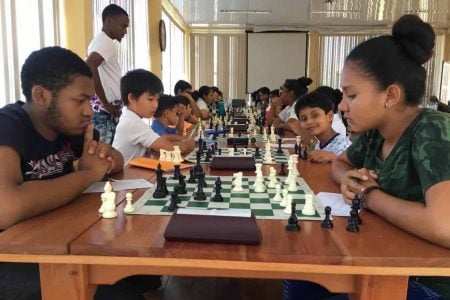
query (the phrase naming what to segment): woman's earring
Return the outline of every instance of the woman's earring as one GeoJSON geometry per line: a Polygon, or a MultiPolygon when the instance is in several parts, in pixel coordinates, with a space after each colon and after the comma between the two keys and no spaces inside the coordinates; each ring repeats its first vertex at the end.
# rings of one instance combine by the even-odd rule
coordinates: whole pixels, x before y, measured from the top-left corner
{"type": "Polygon", "coordinates": [[[387,108],[388,102],[386,100],[384,107],[385,108],[387,108]]]}

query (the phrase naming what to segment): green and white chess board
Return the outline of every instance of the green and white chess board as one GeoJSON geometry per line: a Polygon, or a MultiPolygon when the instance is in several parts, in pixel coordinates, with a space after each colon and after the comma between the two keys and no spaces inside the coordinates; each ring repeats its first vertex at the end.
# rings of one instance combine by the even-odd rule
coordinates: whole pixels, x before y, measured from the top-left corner
{"type": "MultiPolygon", "coordinates": [[[[288,149],[282,149],[282,153],[277,153],[277,149],[271,149],[272,164],[279,164],[284,163],[287,165],[290,155],[288,149]]],[[[184,160],[192,163],[196,163],[196,150],[184,157],[184,160]]],[[[264,161],[265,149],[260,149],[260,157],[255,159],[255,163],[269,164],[264,161]]],[[[229,151],[228,148],[221,148],[221,154],[212,155],[212,157],[216,156],[227,157],[233,157],[229,155],[229,151]]],[[[234,157],[241,156],[244,156],[244,148],[237,148],[237,152],[234,152],[234,157]]],[[[246,155],[254,155],[256,150],[252,148],[246,148],[246,155]]],[[[206,153],[202,153],[200,162],[203,163],[210,163],[205,161],[206,153]]],[[[215,152],[218,153],[218,151],[215,152]]],[[[231,148],[233,147],[228,147],[231,148]]]]}
{"type": "MultiPolygon", "coordinates": [[[[214,184],[217,177],[211,176],[206,176],[205,180],[208,186],[203,189],[206,196],[206,200],[200,201],[193,199],[193,194],[196,190],[197,184],[193,183],[187,183],[187,194],[178,196],[182,202],[177,205],[181,208],[187,208],[203,210],[207,210],[216,209],[220,210],[237,209],[251,210],[257,219],[287,220],[290,215],[283,212],[284,208],[279,205],[279,202],[274,202],[275,189],[266,189],[266,192],[260,193],[256,193],[253,188],[255,176],[243,176],[243,192],[232,192],[232,176],[221,176],[222,185],[221,194],[224,200],[223,202],[212,202],[211,200],[214,195],[214,184]]],[[[134,204],[136,209],[133,214],[146,215],[171,215],[172,213],[168,208],[170,204],[170,194],[179,181],[167,177],[167,187],[169,191],[169,195],[161,199],[156,199],[152,196],[156,186],[146,191],[134,204]]],[[[301,220],[323,220],[324,216],[324,208],[317,196],[314,196],[314,205],[316,212],[314,216],[306,216],[301,213],[305,200],[305,193],[314,194],[310,188],[302,178],[297,178],[297,183],[300,190],[288,193],[293,196],[293,201],[297,204],[296,209],[297,217],[301,220]]],[[[287,177],[277,177],[282,189],[288,186],[283,182],[287,177]]],[[[269,180],[267,176],[263,181],[267,187],[269,180]]]]}

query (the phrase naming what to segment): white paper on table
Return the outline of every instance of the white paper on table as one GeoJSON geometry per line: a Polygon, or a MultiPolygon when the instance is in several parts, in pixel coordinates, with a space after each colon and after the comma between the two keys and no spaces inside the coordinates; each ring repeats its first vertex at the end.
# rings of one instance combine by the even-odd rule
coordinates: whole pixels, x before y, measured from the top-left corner
{"type": "MultiPolygon", "coordinates": [[[[112,179],[111,186],[112,184],[113,191],[118,191],[131,189],[146,188],[150,188],[154,185],[153,184],[143,179],[132,179],[120,180],[112,179]]],[[[104,187],[106,183],[107,182],[96,182],[86,189],[83,193],[95,193],[104,192],[104,187]]]]}
{"type": "Polygon", "coordinates": [[[331,215],[336,216],[350,216],[351,206],[345,202],[341,194],[335,193],[321,192],[317,194],[317,195],[322,202],[324,206],[330,206],[332,210],[331,211],[331,215]]]}

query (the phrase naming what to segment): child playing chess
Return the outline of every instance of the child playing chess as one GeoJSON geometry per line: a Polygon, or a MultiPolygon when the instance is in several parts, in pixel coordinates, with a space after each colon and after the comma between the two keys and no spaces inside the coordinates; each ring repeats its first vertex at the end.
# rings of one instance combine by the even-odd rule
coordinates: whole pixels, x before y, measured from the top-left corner
{"type": "Polygon", "coordinates": [[[154,117],[151,127],[158,135],[162,136],[168,134],[174,134],[183,135],[184,127],[184,120],[179,118],[179,108],[177,100],[173,96],[167,95],[161,95],[158,102],[158,107],[153,117],[154,117]]]}
{"type": "Polygon", "coordinates": [[[150,149],[158,152],[162,149],[170,151],[174,151],[174,146],[178,146],[182,153],[186,153],[190,152],[194,149],[195,143],[193,137],[185,138],[175,135],[158,135],[153,129],[143,122],[142,118],[151,118],[157,109],[159,96],[163,90],[163,86],[161,80],[151,72],[141,69],[130,71],[121,79],[121,96],[125,107],[119,121],[113,143],[114,147],[121,152],[127,164],[133,158],[142,156],[150,149]]]}
{"type": "Polygon", "coordinates": [[[314,162],[325,163],[334,161],[338,155],[342,153],[351,143],[347,137],[335,132],[332,127],[332,123],[334,115],[333,104],[331,100],[325,95],[319,92],[315,91],[302,97],[295,105],[295,110],[300,121],[300,126],[316,138],[320,142],[315,145],[315,150],[309,153],[309,160],[314,162]]]}
{"type": "Polygon", "coordinates": [[[197,124],[199,121],[197,117],[193,114],[193,109],[190,102],[188,98],[182,95],[178,95],[180,96],[175,96],[175,98],[178,102],[179,108],[179,116],[181,119],[182,117],[185,122],[185,128],[190,127],[188,128],[192,127],[187,125],[197,124]]]}

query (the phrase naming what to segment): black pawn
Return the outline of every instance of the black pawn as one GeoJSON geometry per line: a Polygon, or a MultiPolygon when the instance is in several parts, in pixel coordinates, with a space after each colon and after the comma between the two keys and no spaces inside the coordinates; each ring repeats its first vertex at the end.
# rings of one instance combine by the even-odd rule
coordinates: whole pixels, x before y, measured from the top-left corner
{"type": "Polygon", "coordinates": [[[179,203],[179,199],[178,194],[177,187],[175,187],[173,192],[171,192],[170,204],[168,208],[169,211],[175,211],[175,210],[180,207],[177,204],[179,203]]]}
{"type": "Polygon", "coordinates": [[[288,224],[286,225],[285,229],[289,231],[298,231],[300,230],[300,226],[298,224],[298,219],[296,213],[296,203],[294,202],[292,202],[291,207],[291,214],[288,220],[288,224]]]}
{"type": "Polygon", "coordinates": [[[280,171],[278,175],[280,176],[284,176],[288,175],[286,173],[285,167],[285,163],[283,162],[281,162],[280,169],[280,171]]]}
{"type": "Polygon", "coordinates": [[[178,180],[181,174],[180,171],[180,165],[176,165],[175,164],[174,169],[173,179],[178,180]]]}
{"type": "Polygon", "coordinates": [[[190,183],[195,183],[197,182],[196,179],[194,171],[194,168],[191,168],[189,172],[190,172],[190,176],[187,182],[190,183]]]}
{"type": "Polygon", "coordinates": [[[221,155],[222,153],[222,149],[220,148],[218,148],[218,155],[221,155]]]}
{"type": "Polygon", "coordinates": [[[357,222],[356,212],[353,210],[350,211],[350,216],[348,219],[348,224],[346,230],[350,232],[359,232],[359,227],[357,222]]]}
{"type": "Polygon", "coordinates": [[[153,194],[153,198],[160,199],[165,197],[166,195],[163,188],[163,178],[161,174],[159,177],[157,172],[157,182],[155,190],[153,194]]]}
{"type": "Polygon", "coordinates": [[[221,182],[220,177],[217,177],[216,181],[215,182],[215,186],[214,191],[215,189],[215,194],[213,198],[212,199],[213,202],[223,202],[223,198],[221,194],[220,195],[221,187],[221,182]]]}
{"type": "Polygon", "coordinates": [[[282,143],[282,139],[280,139],[282,138],[278,139],[278,147],[277,154],[281,154],[283,153],[281,145],[282,143]]]}
{"type": "Polygon", "coordinates": [[[359,225],[362,224],[362,219],[361,219],[359,214],[360,206],[360,200],[358,196],[356,195],[354,199],[352,199],[352,203],[351,208],[354,212],[355,211],[356,220],[359,225]]]}
{"type": "Polygon", "coordinates": [[[261,156],[260,152],[260,148],[259,147],[255,147],[255,158],[260,158],[261,156]]]}
{"type": "Polygon", "coordinates": [[[186,184],[184,179],[185,179],[186,176],[180,174],[179,178],[179,182],[176,188],[178,188],[178,193],[179,195],[183,194],[187,194],[186,184]]]}
{"type": "Polygon", "coordinates": [[[199,181],[197,186],[197,190],[198,191],[194,192],[194,200],[196,200],[201,201],[206,200],[206,196],[203,190],[204,174],[197,174],[198,178],[198,182],[199,181]]]}
{"type": "Polygon", "coordinates": [[[321,224],[321,227],[326,228],[333,228],[333,224],[330,218],[331,211],[331,207],[330,206],[326,206],[325,209],[325,217],[321,224]]]}
{"type": "Polygon", "coordinates": [[[299,145],[296,143],[294,147],[294,153],[298,155],[299,153],[299,145]]]}

